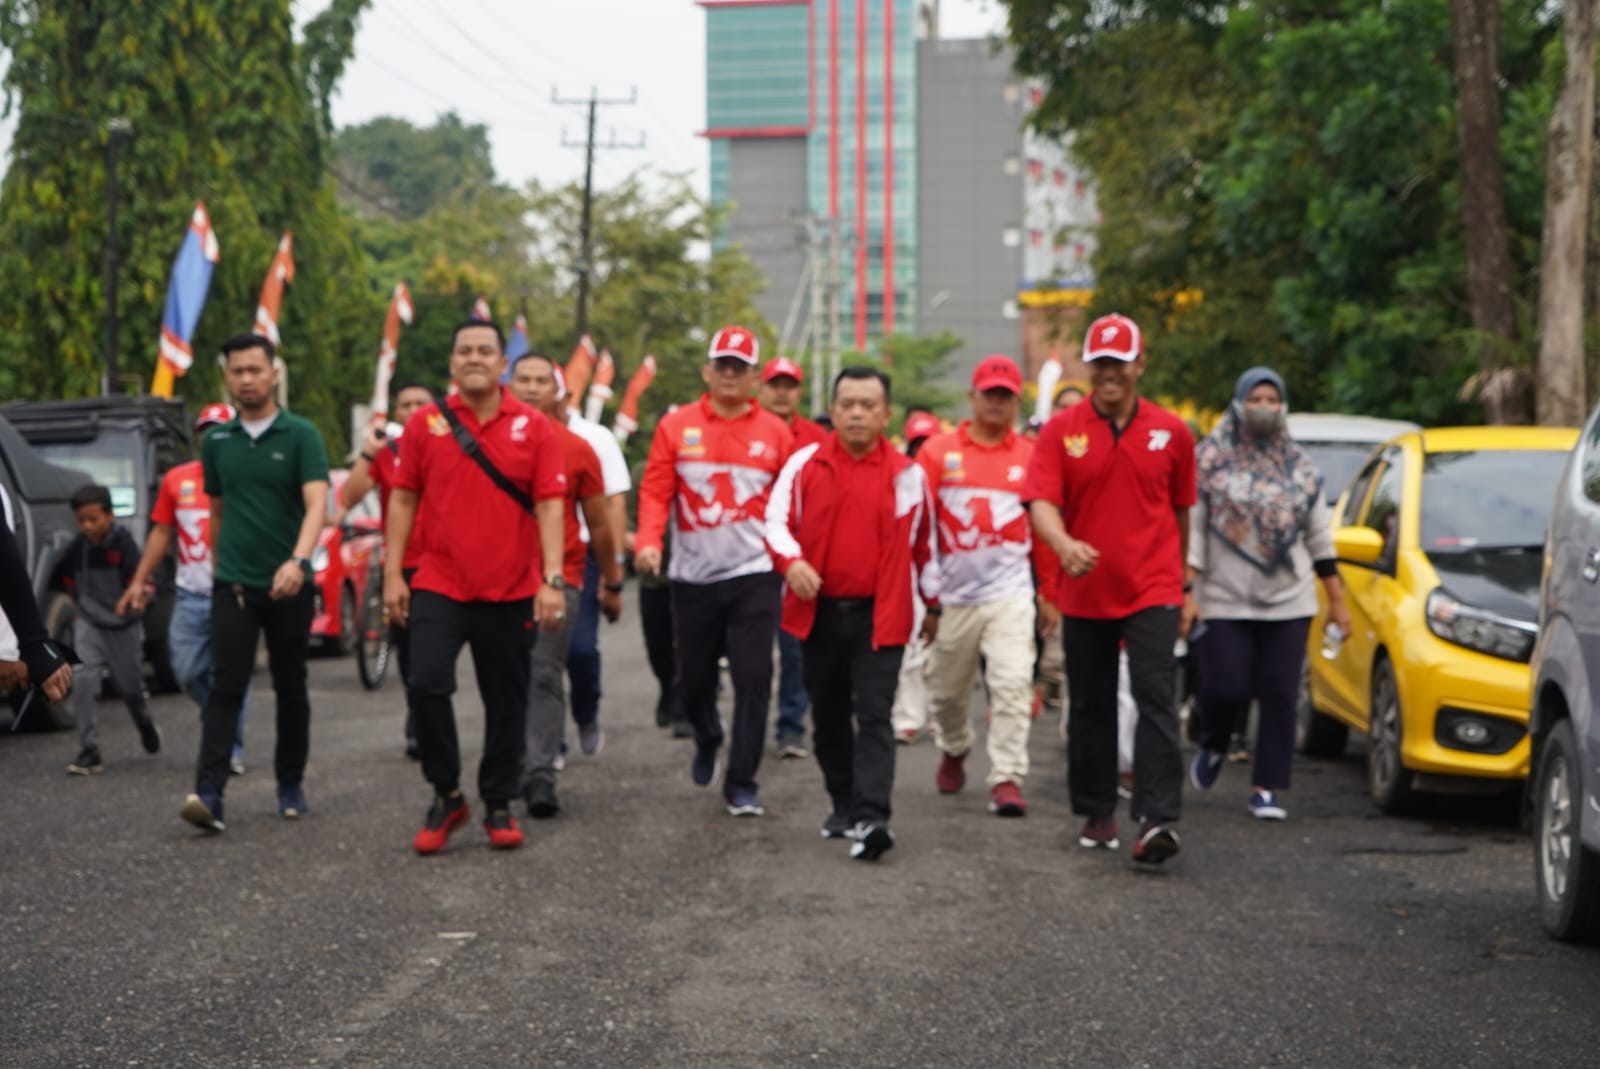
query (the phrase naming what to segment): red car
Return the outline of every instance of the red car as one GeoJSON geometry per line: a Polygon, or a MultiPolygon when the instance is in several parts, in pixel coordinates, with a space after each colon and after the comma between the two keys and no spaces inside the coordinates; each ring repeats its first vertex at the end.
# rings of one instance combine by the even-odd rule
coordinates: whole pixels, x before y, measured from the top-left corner
{"type": "Polygon", "coordinates": [[[309,634],[328,652],[340,654],[353,650],[358,640],[358,609],[365,594],[373,562],[380,559],[382,530],[375,493],[359,502],[336,524],[340,491],[349,472],[345,469],[335,469],[330,473],[329,517],[312,557],[314,576],[314,613],[309,634]]]}

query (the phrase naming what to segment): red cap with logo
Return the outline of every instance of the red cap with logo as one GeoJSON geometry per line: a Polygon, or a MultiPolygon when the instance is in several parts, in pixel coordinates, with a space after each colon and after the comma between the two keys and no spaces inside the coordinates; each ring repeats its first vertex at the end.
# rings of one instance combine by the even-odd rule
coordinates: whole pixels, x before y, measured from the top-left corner
{"type": "Polygon", "coordinates": [[[994,354],[984,358],[975,369],[972,381],[973,388],[979,392],[1000,388],[1019,395],[1022,391],[1022,374],[1016,363],[1004,355],[994,354]]]}
{"type": "Polygon", "coordinates": [[[755,367],[759,362],[759,344],[754,334],[747,329],[737,326],[728,326],[717,331],[708,349],[708,359],[731,358],[736,359],[755,367]]]}
{"type": "Polygon", "coordinates": [[[778,357],[768,362],[762,373],[762,382],[766,383],[776,378],[786,376],[794,379],[797,384],[803,382],[803,374],[799,365],[785,357],[778,357]]]}
{"type": "Polygon", "coordinates": [[[1082,358],[1085,363],[1100,358],[1112,358],[1126,362],[1133,362],[1142,354],[1142,337],[1138,326],[1129,318],[1119,314],[1111,314],[1095,320],[1089,327],[1085,337],[1082,358]]]}
{"type": "Polygon", "coordinates": [[[905,426],[905,437],[907,441],[912,441],[939,433],[942,427],[938,418],[930,413],[918,412],[907,419],[905,426]]]}
{"type": "Polygon", "coordinates": [[[195,426],[196,430],[209,426],[218,425],[232,422],[236,417],[235,409],[231,405],[224,403],[213,403],[204,407],[197,416],[195,426]]]}

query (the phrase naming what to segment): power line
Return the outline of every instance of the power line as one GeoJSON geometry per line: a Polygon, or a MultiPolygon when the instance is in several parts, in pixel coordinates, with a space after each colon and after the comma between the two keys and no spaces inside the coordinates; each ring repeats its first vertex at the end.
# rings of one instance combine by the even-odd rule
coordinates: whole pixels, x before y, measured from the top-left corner
{"type": "Polygon", "coordinates": [[[398,25],[402,28],[434,55],[471,78],[477,83],[489,89],[516,108],[525,109],[529,107],[529,101],[516,99],[498,88],[494,82],[484,76],[482,70],[475,70],[444,50],[421,29],[403,17],[397,14],[398,25]]]}
{"type": "Polygon", "coordinates": [[[547,133],[558,125],[551,119],[538,126],[516,121],[475,115],[465,112],[460,105],[423,84],[412,81],[408,76],[378,59],[375,52],[370,51],[362,54],[361,61],[368,62],[408,87],[431,98],[470,122],[526,132],[547,133]]]}

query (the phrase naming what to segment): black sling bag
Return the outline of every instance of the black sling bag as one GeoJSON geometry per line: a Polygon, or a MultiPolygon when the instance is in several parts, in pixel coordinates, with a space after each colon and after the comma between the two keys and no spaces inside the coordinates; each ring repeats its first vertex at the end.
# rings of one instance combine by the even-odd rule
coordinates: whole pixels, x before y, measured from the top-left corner
{"type": "Polygon", "coordinates": [[[483,452],[478,441],[447,404],[438,407],[451,427],[454,439],[466,455],[477,464],[496,486],[515,501],[519,506],[530,514],[537,515],[534,501],[530,496],[511,482],[483,452]]]}

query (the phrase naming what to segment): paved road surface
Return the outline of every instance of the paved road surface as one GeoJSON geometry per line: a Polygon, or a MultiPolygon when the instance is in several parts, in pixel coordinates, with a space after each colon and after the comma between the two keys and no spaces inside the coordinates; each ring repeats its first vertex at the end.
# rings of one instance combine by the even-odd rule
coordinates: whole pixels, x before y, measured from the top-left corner
{"type": "MultiPolygon", "coordinates": [[[[419,860],[408,848],[429,793],[400,748],[400,687],[362,692],[350,660],[313,662],[312,816],[285,823],[273,811],[270,710],[259,702],[247,731],[252,770],[229,791],[226,834],[208,839],[177,819],[198,737],[192,706],[171,697],[155,703],[169,745],[147,758],[119,706],[104,707],[107,773],[86,781],[62,774],[75,749],[70,735],[0,737],[0,1067],[236,1067],[1029,1066],[1592,1066],[1600,1064],[1600,950],[1549,943],[1530,914],[1530,848],[1503,806],[1443,802],[1418,819],[1380,819],[1363,797],[1361,760],[1298,763],[1288,824],[1259,826],[1244,811],[1246,777],[1234,766],[1211,796],[1189,794],[1183,856],[1157,872],[1075,847],[1052,716],[1034,732],[1028,819],[1006,822],[986,815],[980,784],[951,799],[935,793],[931,745],[902,749],[895,826],[901,844],[878,866],[846,861],[844,845],[817,837],[826,802],[812,761],[764,764],[765,819],[736,821],[687,779],[688,747],[658,731],[635,616],[606,632],[608,746],[597,759],[571,758],[557,821],[522,823],[531,840],[519,853],[490,853],[475,819],[443,856],[419,860]]],[[[460,702],[469,758],[481,736],[475,693],[460,702]]]]}

